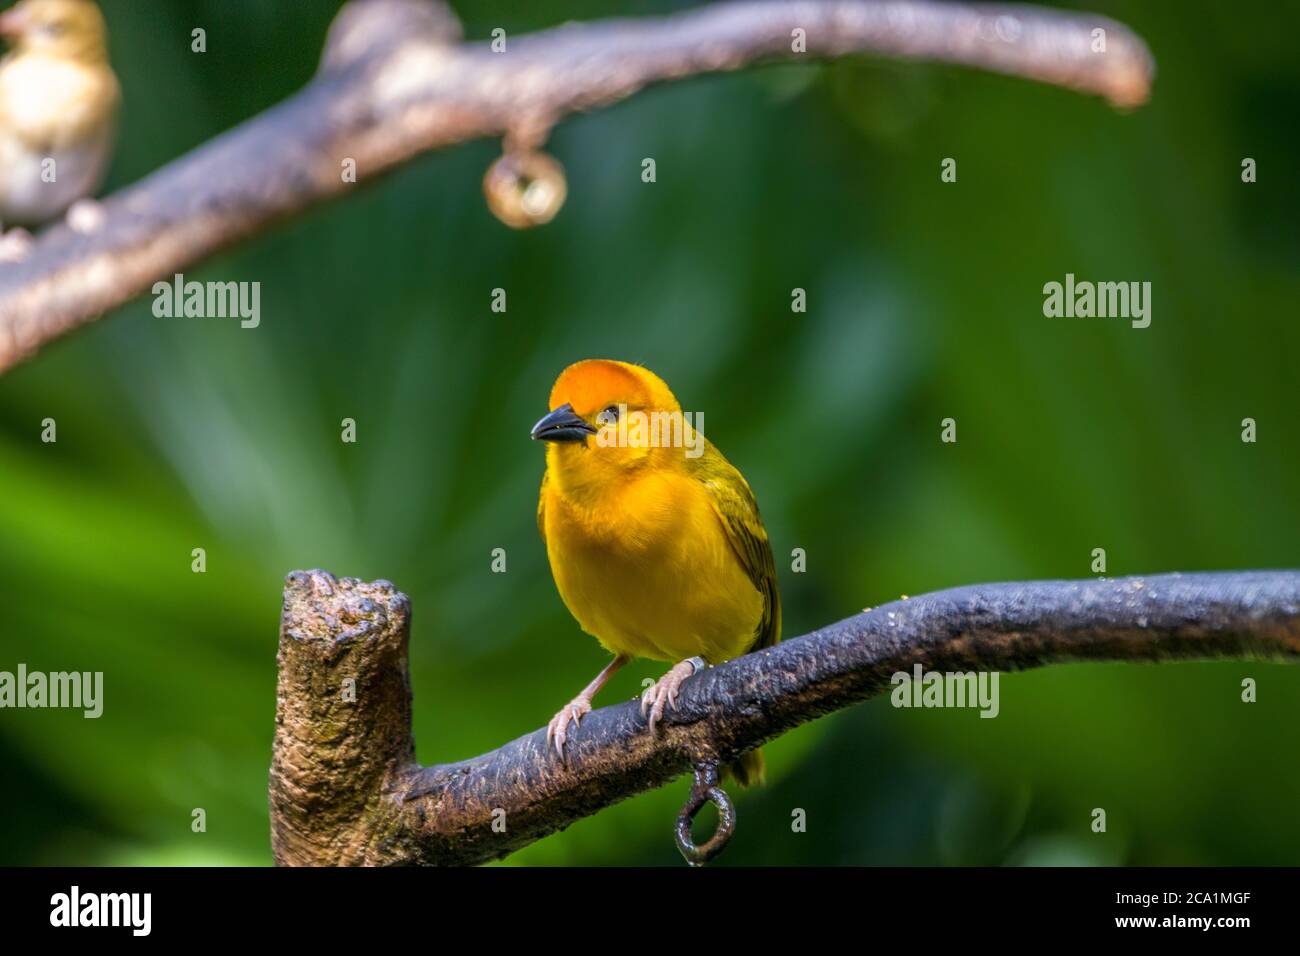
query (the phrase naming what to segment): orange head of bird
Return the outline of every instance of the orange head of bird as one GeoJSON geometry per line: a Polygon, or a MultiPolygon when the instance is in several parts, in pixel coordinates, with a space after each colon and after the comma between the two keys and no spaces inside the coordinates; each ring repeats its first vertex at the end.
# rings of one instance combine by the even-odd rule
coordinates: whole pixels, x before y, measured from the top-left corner
{"type": "Polygon", "coordinates": [[[644,367],[620,361],[593,359],[572,364],[561,373],[550,394],[549,411],[531,430],[532,439],[548,442],[548,462],[553,466],[584,471],[590,478],[615,477],[621,472],[672,456],[682,456],[682,448],[702,440],[680,409],[680,405],[664,381],[644,367]]]}

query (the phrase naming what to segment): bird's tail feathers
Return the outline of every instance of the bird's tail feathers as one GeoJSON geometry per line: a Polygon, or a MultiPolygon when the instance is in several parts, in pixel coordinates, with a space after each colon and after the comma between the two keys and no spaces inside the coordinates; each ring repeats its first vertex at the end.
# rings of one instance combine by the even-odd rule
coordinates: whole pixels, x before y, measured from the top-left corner
{"type": "Polygon", "coordinates": [[[765,762],[760,748],[756,749],[741,756],[737,761],[722,767],[722,778],[724,782],[729,778],[734,778],[741,787],[747,787],[765,782],[765,762]]]}

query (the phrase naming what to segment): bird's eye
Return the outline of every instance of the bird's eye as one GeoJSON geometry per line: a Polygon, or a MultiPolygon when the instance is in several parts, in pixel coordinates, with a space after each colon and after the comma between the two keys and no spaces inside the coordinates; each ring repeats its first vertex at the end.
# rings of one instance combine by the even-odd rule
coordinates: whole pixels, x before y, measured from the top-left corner
{"type": "Polygon", "coordinates": [[[619,408],[615,405],[611,405],[599,413],[596,417],[596,421],[600,424],[616,424],[619,418],[619,408]]]}

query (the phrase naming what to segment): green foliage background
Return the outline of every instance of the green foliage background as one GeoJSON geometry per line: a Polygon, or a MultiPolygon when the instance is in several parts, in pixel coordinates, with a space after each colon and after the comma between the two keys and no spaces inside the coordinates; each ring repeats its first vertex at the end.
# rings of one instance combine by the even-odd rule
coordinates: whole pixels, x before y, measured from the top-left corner
{"type": "MultiPolygon", "coordinates": [[[[295,567],[392,580],[412,597],[416,736],[423,761],[461,759],[537,728],[604,663],[555,595],[533,519],[543,454],[527,437],[562,366],[590,355],[639,360],[662,374],[756,489],[778,556],[789,636],[903,594],[980,581],[1089,575],[1090,549],[1106,547],[1110,573],[1295,566],[1300,510],[1296,400],[1300,99],[1295,6],[1104,2],[1093,8],[1125,19],[1150,41],[1160,66],[1153,103],[1130,116],[1071,93],[962,69],[862,60],[771,68],[674,84],[557,128],[550,149],[569,171],[570,201],[550,227],[513,233],[487,214],[478,182],[500,145],[483,142],[432,156],[186,275],[262,282],[262,327],[246,332],[231,320],[159,320],[139,301],[0,379],[0,669],[104,670],[106,709],[99,721],[60,711],[0,711],[0,863],[269,863],[266,797],[281,579],[295,567]],[[1153,282],[1153,325],[1140,332],[1119,321],[1043,318],[1041,287],[1064,276],[1153,282]],[[938,442],[943,417],[958,419],[958,444],[938,442]],[[791,288],[808,289],[809,313],[790,313],[791,288]],[[341,418],[357,419],[359,443],[339,443],[341,418]],[[1259,183],[1240,183],[1242,157],[1259,161],[1259,183]],[[808,573],[789,573],[791,548],[807,549],[808,573]],[[207,548],[208,573],[190,573],[191,548],[207,548]],[[488,310],[495,286],[509,290],[508,314],[488,310]],[[58,420],[58,444],[39,442],[42,418],[58,420]],[[489,573],[494,547],[507,548],[509,573],[489,573]],[[640,183],[640,159],[657,159],[658,183],[640,183]],[[939,163],[958,159],[958,183],[940,184],[939,163]],[[1239,441],[1245,416],[1259,421],[1258,444],[1239,441]],[[207,810],[207,833],[190,832],[192,808],[207,810]]],[[[1300,668],[1254,663],[1068,666],[1002,677],[1002,714],[894,711],[883,698],[800,729],[768,747],[770,786],[739,797],[740,830],[723,863],[968,863],[1281,864],[1300,860],[1300,766],[1294,761],[1300,668]],[[1259,680],[1259,703],[1238,701],[1243,676],[1259,680]],[[1091,808],[1107,808],[1109,833],[1090,833],[1091,808]],[[808,833],[791,833],[793,809],[807,811],[808,833]]],[[[121,187],[286,96],[310,78],[335,2],[104,0],[127,106],[110,188],[121,187]],[[189,53],[190,29],[208,28],[208,53],[189,53]]],[[[679,863],[670,830],[686,781],[613,807],[513,857],[512,863],[679,863]]],[[[469,37],[679,4],[552,3],[459,2],[469,37]]],[[[660,666],[643,663],[614,681],[608,700],[630,697],[660,666]]]]}

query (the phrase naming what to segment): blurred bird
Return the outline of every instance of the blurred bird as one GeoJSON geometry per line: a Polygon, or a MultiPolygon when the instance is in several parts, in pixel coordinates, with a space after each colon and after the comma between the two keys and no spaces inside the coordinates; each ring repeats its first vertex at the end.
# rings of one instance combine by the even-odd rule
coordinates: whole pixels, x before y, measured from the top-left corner
{"type": "MultiPolygon", "coordinates": [[[[609,677],[634,656],[678,662],[640,698],[652,733],[667,707],[675,707],[679,686],[699,669],[778,642],[781,618],[774,559],[754,496],[740,472],[690,424],[665,382],[644,367],[610,360],[586,360],[566,368],[552,388],[549,413],[532,428],[532,438],[547,442],[547,465],[540,492],[538,520],[559,594],[579,624],[615,657],[603,671],[550,721],[548,739],[562,759],[570,722],[576,727],[609,677]],[[650,436],[664,433],[629,422],[636,415],[680,416],[682,447],[670,447],[650,436]]],[[[744,786],[763,777],[762,753],[754,750],[728,769],[744,786]]]]}
{"type": "MultiPolygon", "coordinates": [[[[103,220],[98,204],[86,199],[100,186],[111,154],[120,95],[118,82],[108,62],[105,20],[92,0],[23,0],[0,15],[0,32],[12,49],[0,62],[0,224],[38,225],[67,212],[69,225],[81,232],[94,231],[103,220]]],[[[5,235],[4,258],[21,258],[31,240],[23,229],[5,235]]]]}

